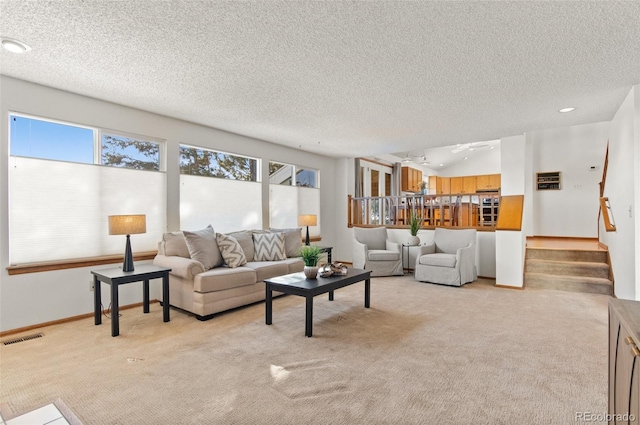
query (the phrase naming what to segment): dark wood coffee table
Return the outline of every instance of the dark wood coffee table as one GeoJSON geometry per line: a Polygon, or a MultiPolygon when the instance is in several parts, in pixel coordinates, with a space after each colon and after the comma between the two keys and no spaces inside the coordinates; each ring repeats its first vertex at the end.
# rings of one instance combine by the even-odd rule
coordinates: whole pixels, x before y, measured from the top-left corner
{"type": "Polygon", "coordinates": [[[266,287],[266,316],[265,321],[267,325],[272,325],[272,292],[275,290],[286,294],[306,297],[305,337],[312,337],[313,298],[318,295],[325,293],[329,293],[329,300],[333,302],[334,296],[334,290],[362,281],[365,282],[364,304],[366,309],[370,307],[370,278],[371,272],[363,269],[348,269],[347,275],[336,275],[326,278],[306,279],[304,273],[295,273],[264,280],[266,287]]]}

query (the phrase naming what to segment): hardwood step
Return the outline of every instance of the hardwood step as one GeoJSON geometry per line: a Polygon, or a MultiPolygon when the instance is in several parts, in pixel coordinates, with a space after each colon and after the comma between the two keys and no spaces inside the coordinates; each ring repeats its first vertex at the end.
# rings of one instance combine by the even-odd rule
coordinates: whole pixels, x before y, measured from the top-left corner
{"type": "Polygon", "coordinates": [[[586,262],[607,263],[607,251],[575,250],[548,249],[538,248],[526,248],[526,259],[535,259],[557,261],[571,261],[586,262]]]}
{"type": "Polygon", "coordinates": [[[545,273],[525,272],[525,288],[531,288],[552,289],[565,291],[590,293],[608,295],[612,295],[612,282],[608,279],[592,277],[561,275],[557,275],[545,273]]]}
{"type": "Polygon", "coordinates": [[[562,261],[535,259],[527,259],[525,267],[525,272],[562,275],[582,276],[608,279],[609,275],[609,268],[608,264],[600,262],[566,261],[562,261]]]}

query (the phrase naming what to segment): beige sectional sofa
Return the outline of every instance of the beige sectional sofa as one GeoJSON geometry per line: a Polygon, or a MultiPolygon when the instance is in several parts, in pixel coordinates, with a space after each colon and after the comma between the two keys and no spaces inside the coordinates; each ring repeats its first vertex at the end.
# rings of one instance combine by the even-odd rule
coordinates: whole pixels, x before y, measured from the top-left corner
{"type": "Polygon", "coordinates": [[[194,232],[183,231],[164,234],[159,246],[158,253],[154,260],[154,264],[171,268],[170,277],[170,305],[192,313],[200,320],[208,320],[216,313],[257,302],[265,299],[265,287],[263,280],[272,277],[302,271],[305,263],[297,256],[302,245],[300,228],[275,231],[255,230],[247,230],[223,234],[217,233],[210,227],[194,232]],[[232,252],[227,252],[230,245],[232,252]]]}

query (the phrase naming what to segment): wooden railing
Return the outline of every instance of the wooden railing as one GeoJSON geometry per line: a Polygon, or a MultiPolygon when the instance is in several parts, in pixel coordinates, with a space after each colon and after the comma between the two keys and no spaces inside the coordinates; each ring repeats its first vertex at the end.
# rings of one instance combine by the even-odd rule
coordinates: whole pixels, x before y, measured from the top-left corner
{"type": "Polygon", "coordinates": [[[348,197],[348,227],[359,226],[375,226],[384,225],[391,228],[409,228],[409,218],[414,214],[421,220],[423,227],[429,228],[445,226],[449,227],[476,228],[484,230],[495,230],[497,220],[500,207],[500,193],[493,193],[422,195],[371,197],[348,197]]]}

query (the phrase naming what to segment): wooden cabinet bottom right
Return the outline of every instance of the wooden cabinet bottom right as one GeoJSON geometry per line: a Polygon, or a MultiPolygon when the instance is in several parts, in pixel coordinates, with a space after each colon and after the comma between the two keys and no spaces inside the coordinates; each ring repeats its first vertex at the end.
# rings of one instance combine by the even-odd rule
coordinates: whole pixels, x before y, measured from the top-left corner
{"type": "Polygon", "coordinates": [[[609,399],[608,404],[609,424],[640,424],[640,302],[620,299],[610,299],[609,304],[609,399]]]}

